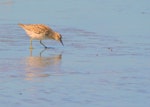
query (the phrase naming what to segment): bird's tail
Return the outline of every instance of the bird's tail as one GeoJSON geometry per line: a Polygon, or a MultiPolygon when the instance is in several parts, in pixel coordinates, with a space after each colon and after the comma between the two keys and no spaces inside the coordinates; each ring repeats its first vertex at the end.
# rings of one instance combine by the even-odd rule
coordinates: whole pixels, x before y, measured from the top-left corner
{"type": "Polygon", "coordinates": [[[23,28],[24,28],[24,24],[19,23],[18,25],[23,28]]]}

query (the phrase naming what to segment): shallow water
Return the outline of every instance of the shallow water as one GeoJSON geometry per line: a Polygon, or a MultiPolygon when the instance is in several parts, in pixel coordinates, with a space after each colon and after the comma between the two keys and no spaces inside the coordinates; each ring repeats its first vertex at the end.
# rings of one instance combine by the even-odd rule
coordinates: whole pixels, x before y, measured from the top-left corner
{"type": "Polygon", "coordinates": [[[14,106],[27,107],[47,107],[51,106],[56,107],[60,106],[65,107],[69,106],[73,107],[77,106],[84,107],[130,107],[137,107],[148,106],[150,103],[150,79],[149,72],[150,68],[149,64],[150,48],[149,37],[150,32],[148,28],[149,26],[148,18],[150,17],[149,13],[150,13],[148,4],[146,0],[139,1],[133,5],[134,1],[122,1],[115,0],[107,2],[105,0],[81,1],[70,1],[66,0],[62,2],[46,0],[41,1],[31,0],[2,0],[0,3],[0,12],[3,16],[0,16],[0,61],[0,106],[10,107],[14,106]],[[63,35],[64,48],[60,43],[49,40],[45,40],[44,43],[53,48],[44,50],[38,41],[33,41],[33,50],[29,50],[29,39],[21,28],[16,24],[21,22],[24,23],[45,23],[63,35]],[[38,8],[41,6],[45,6],[42,8],[38,8]],[[27,7],[29,8],[23,8],[23,6],[27,7]]]}

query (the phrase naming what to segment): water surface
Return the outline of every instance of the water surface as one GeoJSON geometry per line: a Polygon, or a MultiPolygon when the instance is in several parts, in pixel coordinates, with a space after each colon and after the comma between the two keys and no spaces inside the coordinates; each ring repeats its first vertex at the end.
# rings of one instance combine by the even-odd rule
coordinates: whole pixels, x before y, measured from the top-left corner
{"type": "Polygon", "coordinates": [[[149,106],[150,92],[149,82],[150,78],[149,73],[150,66],[149,65],[150,61],[149,56],[150,56],[149,29],[149,17],[150,9],[147,0],[137,1],[108,0],[107,3],[105,0],[81,1],[70,1],[68,0],[60,1],[42,0],[44,1],[30,0],[1,0],[0,5],[0,31],[0,79],[0,106],[13,107],[11,106],[30,107],[47,107],[51,106],[56,107],[62,106],[65,107],[69,106],[73,107],[77,106],[82,107],[127,107],[134,107],[149,106]],[[21,28],[17,24],[20,23],[43,23],[49,25],[55,30],[61,33],[63,36],[64,47],[58,42],[50,40],[42,41],[47,45],[54,48],[45,50],[40,44],[39,41],[33,41],[33,50],[29,50],[29,39],[21,28]]]}

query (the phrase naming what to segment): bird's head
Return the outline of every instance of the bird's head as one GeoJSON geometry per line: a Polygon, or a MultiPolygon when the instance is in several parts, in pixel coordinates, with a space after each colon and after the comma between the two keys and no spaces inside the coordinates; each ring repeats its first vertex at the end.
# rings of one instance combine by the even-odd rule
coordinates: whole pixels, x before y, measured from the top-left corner
{"type": "Polygon", "coordinates": [[[63,41],[62,43],[62,38],[61,34],[60,34],[56,32],[55,33],[53,37],[54,40],[59,41],[64,47],[63,41]]]}

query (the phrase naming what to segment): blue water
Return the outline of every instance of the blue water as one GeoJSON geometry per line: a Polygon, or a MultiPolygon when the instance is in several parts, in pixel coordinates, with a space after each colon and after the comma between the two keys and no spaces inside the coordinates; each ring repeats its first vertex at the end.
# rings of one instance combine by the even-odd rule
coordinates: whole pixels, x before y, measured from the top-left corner
{"type": "Polygon", "coordinates": [[[150,66],[150,44],[149,40],[150,29],[149,31],[150,23],[150,12],[149,1],[145,0],[128,0],[124,1],[120,0],[95,0],[91,1],[79,0],[74,1],[70,0],[57,1],[47,0],[0,0],[0,51],[0,106],[11,107],[15,106],[26,107],[51,107],[49,106],[58,107],[77,107],[75,106],[84,107],[146,107],[150,105],[150,85],[150,78],[149,74],[150,66]],[[56,41],[48,40],[42,41],[47,45],[54,48],[50,49],[44,50],[38,41],[33,41],[33,50],[29,50],[29,39],[21,28],[17,24],[20,23],[42,23],[52,27],[56,31],[60,32],[63,36],[64,47],[56,41]]]}

